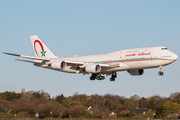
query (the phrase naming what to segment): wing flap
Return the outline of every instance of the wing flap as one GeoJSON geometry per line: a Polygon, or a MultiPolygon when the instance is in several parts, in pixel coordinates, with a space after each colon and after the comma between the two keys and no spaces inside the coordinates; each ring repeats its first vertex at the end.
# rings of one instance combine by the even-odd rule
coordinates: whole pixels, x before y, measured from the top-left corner
{"type": "Polygon", "coordinates": [[[67,64],[72,65],[76,64],[77,65],[81,65],[85,64],[85,62],[77,61],[65,61],[67,64]]]}
{"type": "Polygon", "coordinates": [[[15,60],[20,61],[32,63],[36,63],[40,64],[44,61],[36,61],[38,60],[34,61],[31,61],[19,59],[15,59],[15,60]]]}
{"type": "Polygon", "coordinates": [[[108,68],[116,67],[120,67],[120,64],[98,64],[102,67],[110,67],[108,68]]]}

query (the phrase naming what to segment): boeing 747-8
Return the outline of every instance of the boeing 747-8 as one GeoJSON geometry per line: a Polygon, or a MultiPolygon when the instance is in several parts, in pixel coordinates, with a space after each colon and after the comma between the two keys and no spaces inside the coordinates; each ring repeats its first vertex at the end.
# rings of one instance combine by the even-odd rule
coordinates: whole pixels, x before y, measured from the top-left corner
{"type": "Polygon", "coordinates": [[[143,48],[129,49],[121,50],[104,54],[101,54],[84,56],[64,57],[65,58],[58,57],[52,53],[48,47],[35,35],[36,36],[30,36],[30,37],[32,44],[36,57],[22,55],[3,52],[5,54],[16,56],[24,58],[32,59],[35,61],[31,61],[22,59],[17,59],[15,60],[33,63],[36,66],[46,68],[63,72],[80,74],[78,73],[87,74],[91,74],[90,80],[101,80],[105,79],[104,75],[109,76],[107,75],[111,75],[110,81],[114,81],[117,76],[116,72],[121,71],[127,71],[132,75],[142,75],[145,69],[151,68],[155,68],[159,67],[161,69],[158,73],[159,75],[163,75],[162,68],[167,65],[172,63],[177,60],[178,56],[174,53],[170,51],[165,47],[159,46],[161,47],[151,47],[143,48]]]}

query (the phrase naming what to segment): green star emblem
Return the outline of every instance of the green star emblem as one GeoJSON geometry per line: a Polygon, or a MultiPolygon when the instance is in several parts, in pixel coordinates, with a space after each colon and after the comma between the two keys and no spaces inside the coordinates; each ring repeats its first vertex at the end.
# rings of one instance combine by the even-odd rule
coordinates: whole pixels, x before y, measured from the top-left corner
{"type": "Polygon", "coordinates": [[[42,50],[41,55],[42,53],[41,57],[45,56],[43,57],[45,57],[46,50],[45,52],[43,48],[43,52],[42,50]]]}

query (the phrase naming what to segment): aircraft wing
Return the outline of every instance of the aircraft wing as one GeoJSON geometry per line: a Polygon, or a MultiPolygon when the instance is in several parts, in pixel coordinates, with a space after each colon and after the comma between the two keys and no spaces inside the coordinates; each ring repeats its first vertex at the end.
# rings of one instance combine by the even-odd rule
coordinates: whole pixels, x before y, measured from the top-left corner
{"type": "Polygon", "coordinates": [[[87,65],[92,64],[96,64],[100,66],[101,66],[102,69],[104,69],[104,68],[108,70],[115,69],[121,67],[122,69],[126,69],[130,67],[123,63],[113,63],[109,64],[99,63],[86,62],[78,61],[65,61],[67,65],[71,66],[70,69],[75,70],[80,69],[84,69],[87,65]]]}
{"type": "Polygon", "coordinates": [[[33,63],[41,64],[43,61],[41,60],[30,61],[26,60],[18,59],[16,59],[14,60],[26,62],[33,63]]]}
{"type": "Polygon", "coordinates": [[[72,61],[67,60],[63,61],[65,62],[67,66],[71,66],[70,69],[75,70],[80,70],[80,71],[84,69],[87,65],[94,64],[100,65],[102,68],[106,68],[106,69],[110,68],[119,67],[118,64],[101,64],[90,62],[76,61],[72,61]]]}
{"type": "MultiPolygon", "coordinates": [[[[120,67],[123,68],[128,68],[130,67],[123,63],[110,63],[112,64],[98,63],[87,62],[77,61],[67,61],[69,60],[65,61],[67,65],[71,66],[70,69],[76,70],[80,68],[81,69],[85,68],[87,65],[92,64],[97,64],[101,66],[103,68],[109,69],[109,70],[120,67]]],[[[51,59],[50,58],[42,57],[36,57],[23,55],[10,53],[2,52],[5,54],[15,56],[25,58],[32,59],[35,61],[31,61],[19,59],[14,59],[16,60],[26,62],[32,63],[36,63],[41,64],[41,63],[50,62],[51,59]]]]}
{"type": "Polygon", "coordinates": [[[15,56],[25,58],[32,59],[35,61],[24,60],[20,59],[16,59],[14,60],[26,62],[39,64],[47,62],[51,61],[50,60],[49,58],[43,58],[45,57],[41,58],[43,57],[38,57],[28,56],[16,54],[3,52],[5,54],[15,56]]]}
{"type": "Polygon", "coordinates": [[[99,65],[103,68],[107,69],[107,71],[115,70],[120,68],[123,69],[128,69],[129,67],[129,66],[123,63],[113,63],[111,64],[97,64],[99,65]]]}
{"type": "Polygon", "coordinates": [[[31,59],[37,60],[41,60],[50,61],[50,58],[40,57],[27,56],[23,55],[16,54],[3,52],[5,54],[19,57],[31,59]]]}

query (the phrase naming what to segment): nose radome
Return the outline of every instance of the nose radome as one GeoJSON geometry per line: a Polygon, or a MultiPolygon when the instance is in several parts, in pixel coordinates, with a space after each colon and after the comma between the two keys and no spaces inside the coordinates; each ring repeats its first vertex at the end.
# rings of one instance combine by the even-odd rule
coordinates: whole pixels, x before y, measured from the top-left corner
{"type": "Polygon", "coordinates": [[[176,60],[178,59],[178,56],[175,54],[173,54],[173,59],[176,60]]]}

